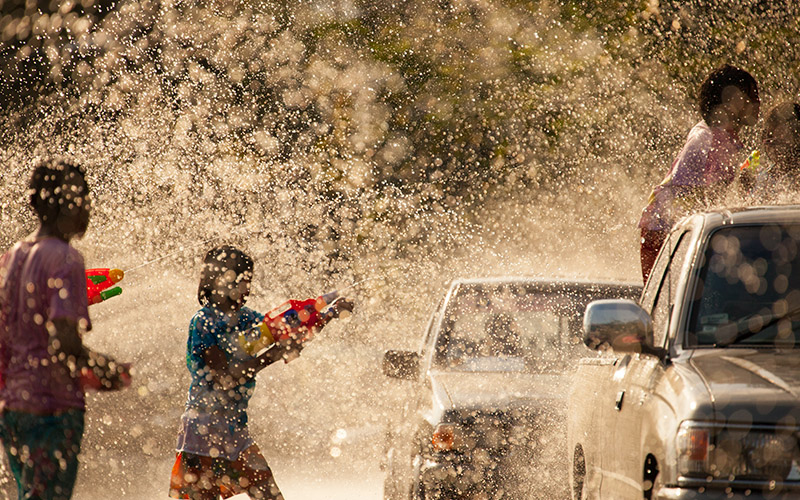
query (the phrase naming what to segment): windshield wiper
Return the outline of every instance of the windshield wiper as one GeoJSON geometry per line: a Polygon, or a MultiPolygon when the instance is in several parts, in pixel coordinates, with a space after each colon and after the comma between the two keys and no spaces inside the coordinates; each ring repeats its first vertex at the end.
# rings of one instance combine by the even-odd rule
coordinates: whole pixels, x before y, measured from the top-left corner
{"type": "Polygon", "coordinates": [[[742,318],[737,321],[737,329],[734,337],[728,340],[713,344],[713,347],[718,348],[726,347],[749,338],[774,325],[784,319],[800,314],[800,306],[782,314],[776,315],[763,315],[755,314],[742,318]],[[757,317],[762,319],[763,323],[759,328],[752,329],[750,325],[750,321],[757,317]]]}

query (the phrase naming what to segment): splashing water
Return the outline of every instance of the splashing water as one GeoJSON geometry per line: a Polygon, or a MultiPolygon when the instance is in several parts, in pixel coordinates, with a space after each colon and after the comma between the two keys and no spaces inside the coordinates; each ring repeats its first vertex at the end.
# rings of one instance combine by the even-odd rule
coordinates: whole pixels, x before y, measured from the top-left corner
{"type": "Polygon", "coordinates": [[[718,11],[691,1],[679,8],[648,2],[606,12],[602,2],[298,2],[182,1],[53,2],[45,9],[0,0],[0,49],[4,111],[0,117],[0,245],[4,250],[36,226],[25,204],[25,184],[35,159],[55,154],[69,154],[87,167],[95,208],[89,234],[77,244],[90,267],[110,266],[137,271],[126,277],[123,296],[93,308],[94,327],[86,343],[135,363],[135,387],[120,394],[90,396],[77,498],[159,498],[165,496],[177,427],[190,377],[183,364],[187,325],[195,310],[199,257],[214,241],[243,246],[257,261],[250,305],[264,312],[289,297],[311,296],[352,283],[358,309],[349,320],[328,326],[293,363],[262,371],[250,409],[251,430],[278,477],[313,477],[317,467],[378,469],[384,429],[409,396],[408,387],[379,377],[380,357],[386,348],[415,348],[447,281],[457,276],[550,275],[634,280],[639,276],[636,222],[651,185],[662,177],[696,116],[692,95],[700,74],[725,59],[752,70],[762,85],[765,104],[798,94],[798,76],[784,46],[798,41],[796,6],[768,9],[759,2],[726,2],[718,11]],[[786,28],[755,34],[742,28],[749,22],[786,28]]]}

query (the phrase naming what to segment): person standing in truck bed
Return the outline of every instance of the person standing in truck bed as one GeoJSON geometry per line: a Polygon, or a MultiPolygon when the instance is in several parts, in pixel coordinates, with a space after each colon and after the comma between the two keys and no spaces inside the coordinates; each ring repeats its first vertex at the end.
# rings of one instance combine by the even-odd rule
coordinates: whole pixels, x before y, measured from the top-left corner
{"type": "Polygon", "coordinates": [[[662,182],[653,188],[638,225],[641,231],[641,262],[643,279],[645,283],[659,251],[670,229],[680,216],[711,201],[735,179],[738,165],[737,157],[743,146],[738,134],[743,127],[754,125],[758,118],[760,103],[756,80],[746,71],[726,64],[709,73],[699,89],[698,104],[702,119],[689,132],[686,142],[662,182]]]}
{"type": "Polygon", "coordinates": [[[773,202],[787,201],[796,202],[797,196],[800,192],[800,103],[794,102],[783,102],[770,109],[765,118],[761,138],[761,147],[764,153],[755,178],[755,185],[752,193],[758,202],[762,203],[766,201],[773,202]]]}

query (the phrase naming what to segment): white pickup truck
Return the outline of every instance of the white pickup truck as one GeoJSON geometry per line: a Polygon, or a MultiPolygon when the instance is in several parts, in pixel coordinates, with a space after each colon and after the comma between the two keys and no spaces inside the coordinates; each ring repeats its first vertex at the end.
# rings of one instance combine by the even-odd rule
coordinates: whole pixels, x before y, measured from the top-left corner
{"type": "Polygon", "coordinates": [[[584,319],[584,343],[603,354],[580,361],[569,395],[568,448],[570,480],[574,499],[800,499],[800,234],[800,207],[766,207],[713,211],[687,217],[669,234],[639,301],[605,299],[588,305],[584,319]]]}

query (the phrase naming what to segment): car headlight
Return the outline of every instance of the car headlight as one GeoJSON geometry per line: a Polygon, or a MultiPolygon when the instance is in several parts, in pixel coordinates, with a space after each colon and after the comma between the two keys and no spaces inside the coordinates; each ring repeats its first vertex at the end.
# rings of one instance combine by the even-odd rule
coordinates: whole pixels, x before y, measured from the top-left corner
{"type": "Polygon", "coordinates": [[[719,479],[785,480],[792,470],[793,463],[800,463],[800,452],[798,445],[796,428],[754,425],[738,425],[704,422],[686,421],[681,424],[676,438],[678,475],[719,479]]]}
{"type": "Polygon", "coordinates": [[[432,449],[437,452],[453,450],[456,444],[456,429],[454,424],[439,423],[434,430],[431,441],[432,449]]]}

